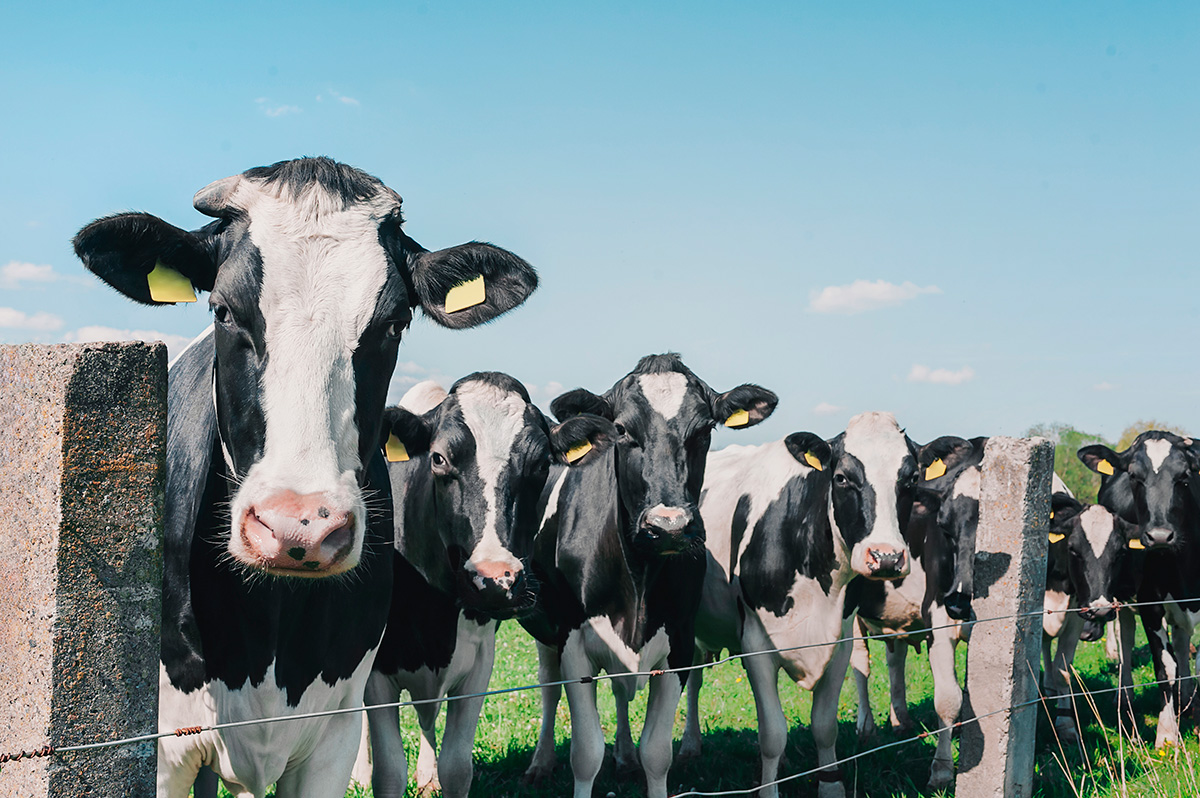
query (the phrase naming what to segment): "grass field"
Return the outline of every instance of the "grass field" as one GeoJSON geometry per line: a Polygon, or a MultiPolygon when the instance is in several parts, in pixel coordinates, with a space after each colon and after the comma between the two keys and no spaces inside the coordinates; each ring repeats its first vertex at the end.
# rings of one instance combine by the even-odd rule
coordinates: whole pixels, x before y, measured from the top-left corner
{"type": "MultiPolygon", "coordinates": [[[[1077,705],[1083,725],[1083,751],[1061,751],[1043,712],[1039,715],[1035,795],[1050,798],[1082,796],[1200,796],[1200,754],[1194,729],[1186,723],[1183,749],[1157,753],[1143,743],[1122,740],[1113,731],[1116,714],[1113,693],[1096,697],[1099,718],[1082,698],[1077,705]]],[[[688,789],[721,790],[752,787],[759,779],[755,716],[751,692],[740,664],[728,663],[707,671],[701,709],[705,753],[698,760],[675,763],[668,781],[672,794],[688,789]]],[[[565,699],[560,703],[556,736],[559,765],[552,779],[537,788],[521,786],[520,777],[529,762],[538,731],[539,691],[533,690],[488,698],[480,721],[475,748],[476,769],[473,796],[561,796],[570,794],[569,721],[565,699]]],[[[844,767],[853,795],[881,798],[922,794],[935,742],[932,738],[867,756],[844,767]]],[[[839,757],[909,736],[887,729],[887,689],[883,645],[872,644],[872,692],[876,721],[883,726],[875,738],[860,746],[855,735],[856,696],[852,681],[847,680],[840,701],[839,757]]],[[[536,683],[536,656],[532,640],[514,623],[504,623],[499,634],[492,689],[536,683]]],[[[782,776],[814,767],[815,755],[807,725],[811,695],[796,688],[784,676],[780,694],[792,727],[782,776]]],[[[938,721],[932,705],[932,685],[925,652],[910,654],[907,681],[911,715],[918,728],[934,729],[938,721]]],[[[611,741],[616,722],[611,691],[602,683],[598,690],[602,719],[610,747],[593,795],[643,796],[645,787],[637,780],[616,780],[611,760],[611,741]]],[[[1081,644],[1075,665],[1087,689],[1105,689],[1116,684],[1116,665],[1105,659],[1101,644],[1081,644]]],[[[1135,707],[1145,718],[1140,737],[1153,743],[1154,689],[1139,690],[1135,707]]],[[[404,710],[401,716],[411,772],[415,764],[417,730],[414,713],[404,710]]],[[[1141,633],[1135,657],[1135,682],[1144,683],[1154,679],[1141,633]]],[[[815,783],[804,780],[782,785],[782,796],[815,796],[815,783]]],[[[635,741],[640,731],[644,692],[632,709],[635,741]]],[[[371,791],[352,788],[346,798],[369,796],[371,791]]],[[[676,741],[682,733],[682,710],[676,721],[676,741]]],[[[959,647],[959,669],[962,673],[966,647],[959,647]]]]}

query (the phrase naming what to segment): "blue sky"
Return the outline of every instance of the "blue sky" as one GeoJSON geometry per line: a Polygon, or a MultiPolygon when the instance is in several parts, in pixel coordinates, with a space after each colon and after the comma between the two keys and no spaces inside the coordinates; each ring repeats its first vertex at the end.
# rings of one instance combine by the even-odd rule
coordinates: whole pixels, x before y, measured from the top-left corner
{"type": "Polygon", "coordinates": [[[1062,421],[1115,438],[1128,423],[1149,416],[1200,432],[1200,381],[1192,355],[1200,292],[1200,5],[1188,3],[517,4],[364,3],[348,10],[307,3],[95,4],[50,2],[0,10],[0,342],[80,340],[96,336],[151,335],[177,344],[207,324],[207,307],[138,308],[85,275],[69,248],[70,236],[94,217],[126,209],[147,210],[188,229],[204,224],[190,197],[211,180],[294,156],[324,154],[374,173],[404,196],[408,233],[429,248],[485,239],[518,252],[539,269],[544,285],[522,309],[480,331],[451,333],[419,320],[405,338],[395,391],[426,375],[451,379],[481,368],[507,371],[527,383],[543,404],[561,387],[607,388],[645,353],[674,350],[716,389],[756,381],[782,396],[775,418],[753,431],[719,435],[714,444],[763,441],[805,428],[830,437],[857,411],[889,408],[919,442],[943,434],[1020,434],[1033,423],[1062,421]]]}

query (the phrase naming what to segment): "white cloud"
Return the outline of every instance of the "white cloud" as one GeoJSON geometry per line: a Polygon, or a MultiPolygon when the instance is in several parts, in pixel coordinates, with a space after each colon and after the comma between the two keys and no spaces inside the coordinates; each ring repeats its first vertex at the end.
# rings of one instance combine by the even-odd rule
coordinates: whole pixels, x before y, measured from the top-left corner
{"type": "Polygon", "coordinates": [[[78,343],[125,341],[161,341],[167,345],[169,359],[173,357],[183,350],[192,339],[191,337],[160,332],[153,330],[120,329],[99,325],[90,325],[65,334],[64,341],[78,343]]]}
{"type": "MultiPolygon", "coordinates": [[[[361,105],[360,101],[355,98],[343,95],[334,90],[330,89],[328,93],[332,99],[343,104],[357,107],[361,105]]],[[[325,98],[323,94],[318,94],[315,99],[319,102],[323,102],[325,98]]]]}
{"type": "Polygon", "coordinates": [[[933,369],[925,365],[915,364],[912,368],[907,379],[911,382],[920,382],[951,385],[957,385],[971,380],[976,375],[971,367],[966,366],[956,371],[943,368],[933,369]]]}
{"type": "Polygon", "coordinates": [[[16,289],[24,282],[34,282],[43,283],[56,281],[59,277],[54,272],[52,266],[15,261],[11,261],[0,268],[0,286],[9,289],[16,289]]]}
{"type": "Polygon", "coordinates": [[[59,329],[63,324],[63,320],[59,317],[49,313],[41,312],[30,314],[9,307],[0,307],[0,328],[11,328],[36,331],[46,331],[59,329]]]}
{"type": "Polygon", "coordinates": [[[842,407],[826,402],[821,402],[813,408],[813,413],[817,415],[831,415],[837,413],[843,409],[842,407]]]}
{"type": "Polygon", "coordinates": [[[298,113],[302,110],[299,106],[285,104],[281,105],[275,105],[268,100],[268,98],[260,97],[255,101],[262,112],[269,117],[277,117],[289,114],[298,113]]]}
{"type": "Polygon", "coordinates": [[[1096,384],[1093,386],[1093,390],[1100,391],[1110,391],[1114,390],[1119,386],[1110,382],[1105,381],[1096,384]]]}
{"type": "Polygon", "coordinates": [[[853,314],[898,305],[910,300],[922,294],[941,294],[941,289],[936,286],[921,287],[906,281],[898,286],[883,280],[870,281],[864,280],[857,280],[848,285],[830,286],[811,293],[809,310],[819,313],[853,314]]]}

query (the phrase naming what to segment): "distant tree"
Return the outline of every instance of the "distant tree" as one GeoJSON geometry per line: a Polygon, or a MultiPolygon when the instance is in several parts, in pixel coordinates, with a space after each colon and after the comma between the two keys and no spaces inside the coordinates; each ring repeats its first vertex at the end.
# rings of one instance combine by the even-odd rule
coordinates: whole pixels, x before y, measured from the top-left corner
{"type": "Polygon", "coordinates": [[[1188,436],[1182,429],[1156,420],[1138,420],[1126,428],[1121,435],[1116,447],[1116,451],[1125,451],[1141,433],[1150,430],[1159,430],[1171,432],[1183,436],[1188,436]]]}
{"type": "Polygon", "coordinates": [[[1077,451],[1084,446],[1097,443],[1113,446],[1099,435],[1080,431],[1065,423],[1037,424],[1027,431],[1027,436],[1039,436],[1052,440],[1055,444],[1055,471],[1079,501],[1095,503],[1100,483],[1100,477],[1085,466],[1077,457],[1077,451]]]}

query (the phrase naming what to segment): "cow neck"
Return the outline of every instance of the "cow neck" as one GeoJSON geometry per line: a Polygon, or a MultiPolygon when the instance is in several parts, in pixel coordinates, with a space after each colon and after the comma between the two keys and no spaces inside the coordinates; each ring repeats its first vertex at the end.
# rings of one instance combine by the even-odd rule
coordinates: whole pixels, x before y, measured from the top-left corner
{"type": "Polygon", "coordinates": [[[826,500],[827,511],[826,516],[828,526],[834,542],[834,566],[831,572],[832,585],[828,593],[832,597],[836,594],[844,595],[846,588],[854,579],[857,575],[851,567],[851,552],[836,523],[834,515],[831,490],[826,500]]]}
{"type": "Polygon", "coordinates": [[[439,501],[427,455],[422,455],[407,462],[389,465],[389,473],[395,506],[403,509],[396,519],[394,542],[397,553],[408,561],[416,573],[436,589],[453,598],[455,592],[452,569],[447,550],[440,532],[442,525],[452,523],[449,508],[443,507],[439,501]]]}

